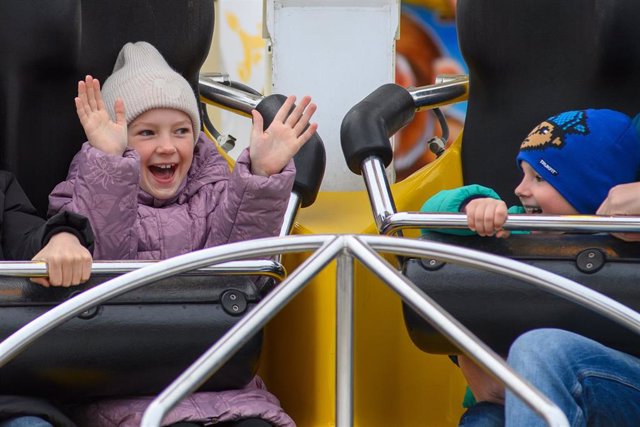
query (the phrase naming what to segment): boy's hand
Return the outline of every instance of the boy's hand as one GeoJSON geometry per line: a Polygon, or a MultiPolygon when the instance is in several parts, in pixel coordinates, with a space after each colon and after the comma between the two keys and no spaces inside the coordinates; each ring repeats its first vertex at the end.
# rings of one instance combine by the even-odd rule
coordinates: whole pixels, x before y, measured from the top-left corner
{"type": "Polygon", "coordinates": [[[80,284],[88,280],[90,276],[92,263],[92,257],[90,253],[79,241],[75,235],[67,232],[60,232],[52,237],[44,248],[39,253],[34,256],[33,261],[43,261],[47,263],[48,278],[32,278],[31,281],[46,287],[53,286],[62,286],[67,287],[80,284]]]}
{"type": "Polygon", "coordinates": [[[99,81],[88,75],[85,79],[78,82],[78,95],[75,99],[76,111],[89,142],[92,146],[106,153],[121,156],[124,152],[127,146],[127,126],[125,118],[125,111],[123,101],[119,99],[115,101],[115,105],[116,123],[112,121],[104,105],[101,93],[99,81]]]}
{"type": "Polygon", "coordinates": [[[263,131],[263,118],[257,110],[252,110],[253,122],[249,151],[251,163],[251,172],[255,175],[268,176],[279,173],[313,134],[317,129],[317,123],[308,123],[317,108],[309,96],[305,96],[289,115],[288,114],[295,102],[295,96],[289,96],[277,113],[271,124],[267,129],[263,131]]]}
{"type": "Polygon", "coordinates": [[[458,355],[458,362],[462,372],[477,402],[486,401],[504,405],[505,393],[505,387],[499,381],[495,379],[472,360],[464,355],[458,355]]]}
{"type": "MultiPolygon", "coordinates": [[[[598,209],[596,214],[601,215],[640,215],[640,182],[621,184],[614,187],[610,190],[606,198],[598,209]]],[[[640,233],[613,233],[613,235],[625,241],[640,241],[640,233]]]]}
{"type": "Polygon", "coordinates": [[[478,198],[470,201],[466,206],[464,210],[467,215],[467,219],[469,228],[481,236],[494,236],[498,238],[508,238],[511,232],[501,229],[507,218],[508,212],[507,207],[504,201],[490,198],[478,198]]]}

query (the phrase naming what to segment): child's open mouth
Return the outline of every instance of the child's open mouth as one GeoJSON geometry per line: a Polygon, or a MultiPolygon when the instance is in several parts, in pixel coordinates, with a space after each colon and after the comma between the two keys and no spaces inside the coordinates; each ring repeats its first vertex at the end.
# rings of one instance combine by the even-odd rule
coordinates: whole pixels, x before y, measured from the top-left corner
{"type": "Polygon", "coordinates": [[[160,164],[156,165],[152,165],[148,168],[153,176],[159,181],[164,182],[171,181],[175,173],[177,165],[175,164],[160,164]]]}
{"type": "Polygon", "coordinates": [[[525,210],[527,214],[542,214],[542,209],[536,206],[524,206],[525,210]]]}

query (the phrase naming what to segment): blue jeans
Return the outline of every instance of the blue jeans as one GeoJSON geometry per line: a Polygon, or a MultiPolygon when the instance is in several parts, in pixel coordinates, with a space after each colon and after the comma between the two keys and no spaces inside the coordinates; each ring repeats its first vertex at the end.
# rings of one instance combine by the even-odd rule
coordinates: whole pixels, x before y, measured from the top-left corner
{"type": "Polygon", "coordinates": [[[0,427],[53,427],[53,425],[47,421],[39,417],[33,416],[19,416],[19,417],[8,419],[9,420],[0,421],[0,427]]]}
{"type": "MultiPolygon", "coordinates": [[[[515,341],[509,352],[508,363],[521,375],[536,387],[560,408],[566,415],[572,427],[581,426],[640,426],[640,359],[612,349],[577,334],[555,329],[539,329],[524,334],[515,341]]],[[[506,425],[519,427],[542,426],[547,424],[512,393],[506,392],[506,425]]]]}

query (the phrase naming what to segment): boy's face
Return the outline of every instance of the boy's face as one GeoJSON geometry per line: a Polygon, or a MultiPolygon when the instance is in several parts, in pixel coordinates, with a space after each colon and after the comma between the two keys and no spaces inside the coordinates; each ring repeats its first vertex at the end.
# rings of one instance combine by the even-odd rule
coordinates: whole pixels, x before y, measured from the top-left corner
{"type": "Polygon", "coordinates": [[[134,119],[128,126],[128,146],[137,151],[140,157],[140,187],[156,199],[168,199],[174,196],[185,178],[192,163],[194,148],[194,137],[191,120],[187,114],[179,110],[162,108],[149,110],[134,119]]]}
{"type": "Polygon", "coordinates": [[[522,204],[528,214],[544,213],[547,214],[576,214],[578,213],[560,193],[550,184],[541,177],[526,161],[522,161],[521,165],[524,175],[522,180],[515,190],[515,194],[519,197],[522,204]]]}

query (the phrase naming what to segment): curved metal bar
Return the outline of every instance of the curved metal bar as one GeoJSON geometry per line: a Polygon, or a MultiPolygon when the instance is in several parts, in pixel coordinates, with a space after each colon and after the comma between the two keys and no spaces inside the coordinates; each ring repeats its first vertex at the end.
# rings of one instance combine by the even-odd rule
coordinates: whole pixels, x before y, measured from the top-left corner
{"type": "MultiPolygon", "coordinates": [[[[553,231],[576,232],[640,232],[640,216],[608,216],[586,215],[552,215],[510,214],[502,228],[509,230],[553,231]]],[[[380,234],[391,235],[403,229],[432,228],[458,228],[467,229],[467,216],[463,213],[438,213],[416,212],[400,212],[384,217],[379,228],[380,234]]],[[[377,220],[379,215],[375,215],[377,220]]]]}
{"type": "Polygon", "coordinates": [[[194,391],[219,368],[254,334],[261,328],[291,300],[303,289],[305,285],[343,250],[342,238],[334,236],[331,240],[327,241],[290,276],[279,286],[266,296],[261,302],[215,343],[155,399],[148,407],[143,415],[141,427],[160,427],[163,417],[188,394],[194,391]]]}
{"type": "Polygon", "coordinates": [[[481,366],[488,370],[541,416],[549,426],[559,426],[568,427],[569,423],[565,415],[556,405],[529,383],[522,379],[507,365],[505,361],[435,302],[373,250],[359,237],[349,236],[347,245],[351,253],[370,270],[394,290],[405,301],[415,310],[468,354],[481,366]]]}
{"type": "MultiPolygon", "coordinates": [[[[537,412],[543,415],[552,426],[567,426],[566,419],[561,412],[525,382],[514,377],[515,373],[507,371],[503,361],[471,334],[415,287],[407,287],[408,279],[400,277],[390,266],[385,266],[385,271],[392,271],[391,277],[380,270],[371,259],[371,255],[362,255],[362,251],[353,247],[361,247],[363,243],[374,249],[407,256],[434,257],[444,260],[508,275],[542,287],[591,307],[637,332],[640,332],[640,314],[600,294],[569,280],[535,267],[505,258],[482,252],[440,243],[378,236],[357,236],[359,244],[354,242],[356,238],[348,236],[337,237],[331,244],[339,248],[345,247],[374,272],[378,272],[382,280],[398,292],[419,312],[424,316],[434,316],[442,333],[460,345],[476,361],[500,379],[517,394],[530,403],[537,412]],[[595,297],[595,302],[584,301],[595,297]],[[580,295],[580,291],[584,292],[585,296],[580,295]]],[[[172,385],[172,391],[167,390],[155,402],[153,409],[155,415],[149,415],[147,426],[157,426],[159,410],[167,413],[173,406],[167,407],[159,402],[177,402],[186,388],[194,390],[205,378],[196,376],[190,367],[190,375],[185,374],[172,385]]],[[[300,270],[304,271],[308,267],[303,263],[278,289],[286,288],[292,279],[300,270]]],[[[336,414],[336,419],[343,419],[348,415],[348,405],[339,407],[347,412],[336,414]]],[[[215,355],[214,346],[208,353],[219,364],[222,359],[215,355]]],[[[199,373],[211,375],[214,371],[203,369],[199,373]]],[[[341,325],[345,330],[353,325],[341,325]]],[[[205,363],[202,357],[196,364],[205,363]]],[[[226,334],[221,340],[227,340],[226,334]]],[[[339,317],[345,321],[346,317],[339,317]]],[[[213,365],[210,361],[208,367],[213,365]]]]}
{"type": "MultiPolygon", "coordinates": [[[[325,249],[302,265],[271,294],[256,307],[257,314],[240,324],[227,334],[233,335],[243,328],[255,329],[256,325],[266,322],[272,310],[278,309],[280,303],[285,304],[320,268],[345,250],[352,252],[374,271],[380,272],[381,267],[361,250],[352,248],[361,248],[363,244],[379,251],[418,257],[433,257],[446,261],[507,275],[535,285],[591,308],[620,323],[636,332],[640,332],[640,315],[627,307],[572,281],[532,266],[498,256],[460,247],[433,242],[377,236],[333,236],[296,236],[256,240],[231,244],[207,249],[166,260],[129,273],[104,283],[79,295],[56,307],[26,325],[0,344],[0,366],[6,363],[33,341],[56,326],[88,309],[109,299],[152,282],[172,275],[235,258],[254,258],[276,253],[286,253],[308,251],[324,245],[325,249]],[[317,266],[308,264],[324,256],[317,266]],[[253,326],[246,326],[250,321],[253,326]]],[[[437,325],[443,333],[466,350],[478,350],[472,341],[477,339],[451,322],[437,325]]],[[[495,375],[506,375],[496,373],[497,366],[494,355],[480,351],[480,355],[469,353],[471,357],[495,375]]],[[[425,316],[429,311],[422,306],[430,303],[424,294],[414,295],[410,292],[408,302],[425,316]]],[[[393,288],[406,292],[391,268],[393,274],[381,273],[382,280],[393,288]]],[[[175,401],[175,393],[182,393],[184,385],[162,395],[165,402],[175,401]]],[[[226,346],[224,351],[230,351],[236,344],[226,334],[222,339],[226,346]]],[[[195,384],[205,379],[193,375],[189,377],[189,384],[195,384]]],[[[210,355],[217,364],[223,359],[213,350],[210,355]]],[[[212,374],[209,370],[198,371],[212,374]]]]}
{"type": "Polygon", "coordinates": [[[413,99],[416,107],[416,111],[422,111],[426,109],[431,109],[466,100],[469,93],[469,80],[467,75],[456,76],[458,77],[449,76],[442,79],[441,82],[431,85],[407,89],[413,99]]]}
{"type": "Polygon", "coordinates": [[[389,184],[385,172],[384,165],[380,158],[373,156],[364,160],[362,164],[362,173],[377,227],[381,229],[384,225],[386,218],[392,216],[396,211],[395,205],[389,188],[389,184]]]}
{"type": "Polygon", "coordinates": [[[0,343],[0,366],[4,365],[23,350],[32,342],[52,329],[86,310],[122,294],[170,276],[232,259],[265,257],[272,253],[287,253],[314,250],[332,238],[331,236],[294,236],[286,237],[252,240],[205,249],[165,260],[128,273],[89,289],[53,308],[24,326],[0,343]]]}
{"type": "Polygon", "coordinates": [[[202,75],[199,78],[199,85],[201,92],[201,100],[206,103],[219,106],[237,113],[250,116],[252,111],[259,104],[263,97],[243,91],[221,83],[215,78],[210,76],[202,75]]]}
{"type": "Polygon", "coordinates": [[[292,192],[288,201],[288,204],[285,212],[282,226],[280,231],[279,236],[285,236],[289,234],[293,226],[295,219],[296,214],[301,204],[301,200],[300,196],[296,192],[292,192]]]}
{"type": "MultiPolygon", "coordinates": [[[[286,271],[283,265],[278,262],[267,260],[245,260],[243,261],[233,261],[205,267],[195,270],[182,273],[184,275],[200,275],[204,274],[217,275],[233,275],[266,276],[281,281],[286,277],[286,271]]],[[[11,261],[0,261],[0,276],[27,277],[48,277],[46,262],[38,261],[25,261],[21,262],[11,261]]],[[[92,264],[92,276],[107,276],[123,274],[158,263],[158,261],[97,261],[92,264]]]]}

